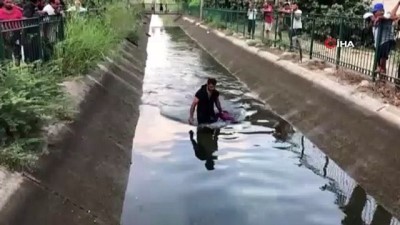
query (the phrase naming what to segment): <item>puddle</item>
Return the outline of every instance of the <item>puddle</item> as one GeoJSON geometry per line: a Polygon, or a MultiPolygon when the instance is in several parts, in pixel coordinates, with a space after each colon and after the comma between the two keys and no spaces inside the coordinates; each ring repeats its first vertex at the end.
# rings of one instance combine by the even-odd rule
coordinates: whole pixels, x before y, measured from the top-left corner
{"type": "MultiPolygon", "coordinates": [[[[220,66],[208,55],[202,51],[178,28],[167,28],[162,31],[152,27],[153,34],[148,43],[148,58],[144,86],[143,104],[140,109],[141,114],[137,125],[133,148],[133,162],[126,194],[122,218],[122,225],[262,225],[266,224],[277,225],[363,225],[396,225],[400,223],[381,207],[350,177],[306,138],[281,119],[265,109],[249,90],[220,66]],[[199,131],[186,124],[192,97],[196,91],[205,81],[207,77],[215,77],[219,83],[217,87],[221,93],[223,107],[232,110],[245,110],[247,119],[241,124],[227,126],[217,132],[199,131]],[[189,130],[194,131],[191,139],[189,130]]],[[[158,22],[157,27],[163,24],[153,15],[152,24],[158,22]]]]}

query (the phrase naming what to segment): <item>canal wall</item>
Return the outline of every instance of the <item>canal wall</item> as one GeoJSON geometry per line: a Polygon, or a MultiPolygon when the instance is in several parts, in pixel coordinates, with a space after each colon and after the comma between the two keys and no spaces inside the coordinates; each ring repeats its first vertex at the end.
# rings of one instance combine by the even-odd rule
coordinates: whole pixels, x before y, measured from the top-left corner
{"type": "Polygon", "coordinates": [[[69,126],[65,126],[60,135],[54,136],[49,147],[49,154],[41,158],[37,170],[23,173],[13,173],[0,169],[0,225],[77,225],[90,224],[119,225],[131,163],[132,142],[139,115],[139,108],[142,92],[142,83],[147,55],[147,35],[149,19],[146,23],[139,35],[139,41],[136,45],[127,40],[122,43],[120,48],[112,58],[108,60],[91,73],[82,79],[65,83],[66,90],[79,103],[79,112],[75,120],[69,126]]]}
{"type": "Polygon", "coordinates": [[[237,77],[259,96],[271,110],[280,115],[301,131],[315,144],[335,161],[352,177],[359,183],[386,208],[398,217],[400,216],[400,190],[394,187],[399,185],[398,177],[400,173],[400,159],[398,154],[400,143],[399,117],[380,110],[374,110],[378,103],[365,97],[354,99],[349,98],[349,88],[333,82],[320,76],[289,61],[283,60],[277,61],[278,57],[268,53],[262,56],[243,41],[233,40],[217,31],[214,31],[187,18],[183,18],[176,23],[197,43],[235,76],[237,77]],[[369,107],[360,107],[366,103],[369,107]]]}

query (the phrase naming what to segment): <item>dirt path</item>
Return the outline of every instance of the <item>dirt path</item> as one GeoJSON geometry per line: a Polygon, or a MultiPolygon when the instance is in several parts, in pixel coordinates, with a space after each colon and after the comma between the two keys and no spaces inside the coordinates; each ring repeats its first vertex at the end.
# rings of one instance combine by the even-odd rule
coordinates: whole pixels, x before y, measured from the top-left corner
{"type": "Polygon", "coordinates": [[[292,123],[304,133],[307,137],[341,166],[347,173],[358,181],[371,194],[390,211],[394,212],[396,216],[400,216],[400,208],[398,204],[400,200],[400,190],[395,188],[399,185],[398,177],[400,176],[400,158],[398,153],[400,144],[400,130],[382,119],[368,113],[337,96],[296,75],[290,73],[275,65],[212,33],[208,33],[203,28],[182,20],[178,22],[183,29],[207,50],[221,63],[227,66],[229,70],[255,92],[277,113],[292,123]],[[235,57],[240,55],[240,61],[235,57]]]}
{"type": "Polygon", "coordinates": [[[138,119],[144,66],[146,58],[146,51],[147,39],[143,30],[139,49],[129,42],[124,42],[124,50],[110,67],[110,71],[106,72],[99,70],[91,75],[100,81],[102,85],[96,85],[90,91],[81,106],[81,110],[77,119],[71,126],[71,132],[62,140],[51,147],[51,154],[42,158],[38,170],[26,176],[22,186],[0,214],[0,225],[79,225],[94,224],[115,225],[119,224],[131,161],[132,142],[136,124],[138,119]]]}

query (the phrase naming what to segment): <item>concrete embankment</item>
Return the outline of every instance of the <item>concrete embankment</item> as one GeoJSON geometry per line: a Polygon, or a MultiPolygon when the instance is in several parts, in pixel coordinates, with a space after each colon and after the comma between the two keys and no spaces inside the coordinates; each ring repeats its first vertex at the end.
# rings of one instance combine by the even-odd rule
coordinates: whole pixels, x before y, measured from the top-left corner
{"type": "Polygon", "coordinates": [[[140,33],[138,47],[128,41],[124,41],[115,57],[84,78],[79,84],[71,85],[76,89],[83,90],[84,96],[80,105],[80,110],[76,119],[62,137],[50,146],[50,154],[42,157],[37,170],[21,175],[20,183],[7,202],[3,205],[0,215],[0,225],[68,225],[99,224],[110,225],[119,224],[131,161],[131,151],[135,128],[139,115],[139,108],[142,90],[142,83],[147,55],[146,51],[148,26],[146,25],[140,33]]]}
{"type": "MultiPolygon", "coordinates": [[[[334,93],[324,86],[304,78],[305,74],[294,73],[296,66],[288,62],[292,68],[285,70],[276,61],[264,59],[241,46],[220,36],[213,32],[207,32],[205,27],[196,25],[186,20],[179,20],[178,23],[185,32],[218,61],[256,93],[275,112],[290,122],[300,130],[314,143],[334,160],[364,187],[372,195],[390,211],[394,212],[396,216],[400,216],[400,208],[398,204],[400,200],[400,190],[396,188],[399,184],[398,178],[400,174],[400,160],[398,152],[400,148],[400,130],[397,125],[391,123],[374,113],[358,106],[344,97],[334,93]]],[[[304,68],[298,68],[299,73],[304,73],[304,68]]]]}

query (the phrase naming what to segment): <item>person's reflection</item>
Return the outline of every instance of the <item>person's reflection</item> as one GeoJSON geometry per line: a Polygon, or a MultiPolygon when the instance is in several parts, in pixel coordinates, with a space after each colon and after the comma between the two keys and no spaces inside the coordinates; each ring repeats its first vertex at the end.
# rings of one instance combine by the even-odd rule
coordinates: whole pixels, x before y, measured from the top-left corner
{"type": "Polygon", "coordinates": [[[378,205],[376,209],[372,220],[371,225],[390,225],[391,223],[392,215],[380,205],[378,205]]]}
{"type": "Polygon", "coordinates": [[[214,130],[206,128],[198,128],[197,131],[197,143],[195,139],[194,141],[193,135],[194,135],[193,131],[189,131],[190,137],[190,139],[192,143],[195,155],[199,160],[204,161],[205,161],[205,166],[207,170],[214,170],[214,166],[215,164],[214,160],[218,160],[217,156],[215,156],[212,154],[218,150],[218,146],[217,142],[220,129],[216,129],[214,130]]]}
{"type": "Polygon", "coordinates": [[[343,208],[343,212],[345,213],[345,217],[342,221],[342,225],[363,225],[364,223],[362,217],[362,212],[366,203],[367,199],[367,196],[365,191],[361,186],[357,185],[354,189],[349,200],[348,204],[343,208]]]}

